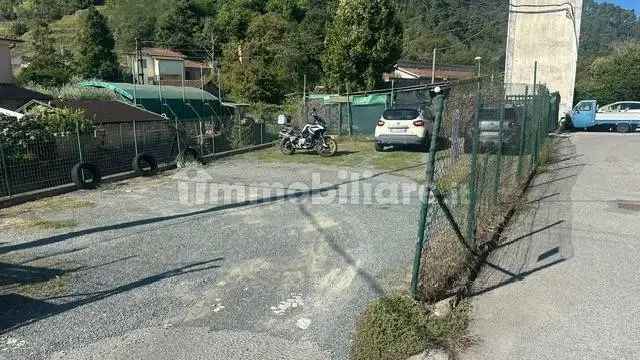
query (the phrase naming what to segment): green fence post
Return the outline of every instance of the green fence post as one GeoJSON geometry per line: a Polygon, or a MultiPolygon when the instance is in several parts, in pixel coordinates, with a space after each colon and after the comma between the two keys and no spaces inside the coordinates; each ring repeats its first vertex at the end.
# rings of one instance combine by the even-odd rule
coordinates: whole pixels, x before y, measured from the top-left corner
{"type": "Polygon", "coordinates": [[[339,118],[338,131],[338,135],[342,136],[343,118],[343,103],[341,102],[338,103],[339,111],[339,118]]]}
{"type": "Polygon", "coordinates": [[[535,132],[535,141],[533,145],[533,150],[531,158],[531,162],[529,171],[530,173],[537,167],[540,136],[540,115],[539,92],[537,88],[537,71],[538,65],[537,60],[534,64],[534,75],[533,92],[532,90],[533,98],[533,104],[535,124],[534,126],[535,132]]]}
{"type": "Polygon", "coordinates": [[[504,96],[499,103],[499,143],[496,156],[496,172],[494,181],[493,202],[494,205],[498,203],[498,197],[501,183],[502,161],[504,138],[504,128],[505,106],[504,96]]]}
{"type": "Polygon", "coordinates": [[[519,153],[517,171],[517,180],[520,181],[522,176],[523,166],[523,158],[525,154],[526,146],[527,127],[528,111],[529,111],[528,106],[528,85],[525,90],[524,103],[523,115],[521,127],[521,131],[519,149],[519,153]]]}
{"type": "Polygon", "coordinates": [[[435,114],[434,124],[432,130],[430,146],[430,150],[428,154],[426,173],[426,179],[424,196],[421,201],[421,206],[416,248],[413,265],[411,288],[411,294],[414,299],[417,299],[418,287],[421,264],[421,260],[423,249],[426,243],[425,239],[430,222],[428,218],[429,212],[429,202],[432,185],[435,179],[435,163],[437,147],[438,134],[439,134],[442,121],[444,108],[444,95],[440,94],[435,97],[433,105],[435,114]]]}
{"type": "Polygon", "coordinates": [[[481,103],[481,99],[480,88],[478,88],[478,93],[476,97],[476,102],[474,111],[473,128],[473,136],[469,181],[469,194],[468,192],[469,203],[467,217],[467,228],[466,235],[467,241],[471,241],[475,246],[476,219],[477,211],[476,207],[477,203],[477,188],[478,184],[477,173],[477,168],[479,144],[479,135],[480,131],[479,124],[479,115],[482,104],[481,103]]]}
{"type": "Polygon", "coordinates": [[[353,116],[352,112],[352,108],[350,94],[350,87],[351,86],[347,85],[347,92],[348,112],[348,133],[350,137],[353,135],[353,123],[352,116],[353,116]]]}

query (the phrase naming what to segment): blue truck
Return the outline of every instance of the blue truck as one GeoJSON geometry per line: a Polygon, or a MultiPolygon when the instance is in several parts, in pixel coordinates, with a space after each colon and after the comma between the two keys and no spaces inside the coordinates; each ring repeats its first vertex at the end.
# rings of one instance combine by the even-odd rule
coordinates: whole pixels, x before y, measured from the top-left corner
{"type": "Polygon", "coordinates": [[[599,108],[596,100],[583,100],[578,103],[569,114],[570,124],[573,128],[586,130],[591,128],[612,129],[618,132],[623,133],[634,131],[640,127],[640,102],[630,101],[625,101],[613,103],[599,108]]]}

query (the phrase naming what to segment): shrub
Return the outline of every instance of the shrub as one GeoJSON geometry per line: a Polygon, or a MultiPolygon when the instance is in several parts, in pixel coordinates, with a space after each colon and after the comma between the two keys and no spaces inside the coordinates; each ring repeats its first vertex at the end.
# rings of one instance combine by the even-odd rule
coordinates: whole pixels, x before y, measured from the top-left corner
{"type": "Polygon", "coordinates": [[[119,100],[119,97],[112,91],[105,89],[92,88],[82,87],[76,84],[69,84],[59,87],[44,87],[36,85],[27,86],[31,90],[46,94],[55,99],[64,101],[77,100],[104,100],[106,101],[119,100]]]}
{"type": "Polygon", "coordinates": [[[447,315],[441,318],[433,317],[418,303],[406,296],[385,297],[370,304],[360,318],[356,325],[356,332],[351,353],[351,360],[404,360],[425,350],[430,347],[439,347],[451,352],[460,350],[468,344],[467,330],[470,312],[470,306],[468,302],[462,302],[447,315]]]}
{"type": "Polygon", "coordinates": [[[56,136],[64,136],[70,133],[75,133],[77,127],[82,134],[92,131],[93,127],[80,110],[50,108],[43,106],[39,106],[32,109],[32,111],[20,119],[7,116],[0,116],[0,141],[6,156],[18,160],[36,159],[42,157],[51,156],[54,152],[56,136]]]}
{"type": "Polygon", "coordinates": [[[89,133],[93,128],[92,123],[86,119],[84,114],[81,110],[65,108],[52,108],[45,106],[36,106],[29,111],[27,118],[43,125],[47,132],[54,135],[68,133],[72,132],[75,133],[77,128],[81,134],[89,133]]]}
{"type": "Polygon", "coordinates": [[[405,360],[409,357],[421,352],[427,347],[428,337],[428,317],[426,311],[416,302],[406,296],[400,296],[379,299],[370,304],[356,326],[356,332],[351,354],[351,360],[405,360]]]}

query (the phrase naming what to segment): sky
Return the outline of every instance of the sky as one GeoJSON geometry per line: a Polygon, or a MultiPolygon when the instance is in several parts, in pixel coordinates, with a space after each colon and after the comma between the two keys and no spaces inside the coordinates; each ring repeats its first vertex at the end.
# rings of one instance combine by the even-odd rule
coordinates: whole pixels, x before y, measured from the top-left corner
{"type": "Polygon", "coordinates": [[[619,6],[627,9],[631,9],[635,10],[636,14],[636,15],[640,15],[640,0],[598,0],[598,2],[606,2],[615,4],[619,6]]]}

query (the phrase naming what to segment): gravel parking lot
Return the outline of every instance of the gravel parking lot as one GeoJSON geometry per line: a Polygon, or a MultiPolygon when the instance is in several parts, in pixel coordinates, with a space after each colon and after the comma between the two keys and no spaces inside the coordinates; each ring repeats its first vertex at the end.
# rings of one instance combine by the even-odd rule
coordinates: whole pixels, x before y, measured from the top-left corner
{"type": "Polygon", "coordinates": [[[263,162],[244,156],[214,163],[206,167],[169,172],[158,176],[108,184],[96,191],[81,191],[0,211],[0,274],[0,358],[23,359],[347,359],[355,317],[372,298],[407,288],[417,217],[416,183],[392,171],[374,171],[309,164],[263,162]]]}

